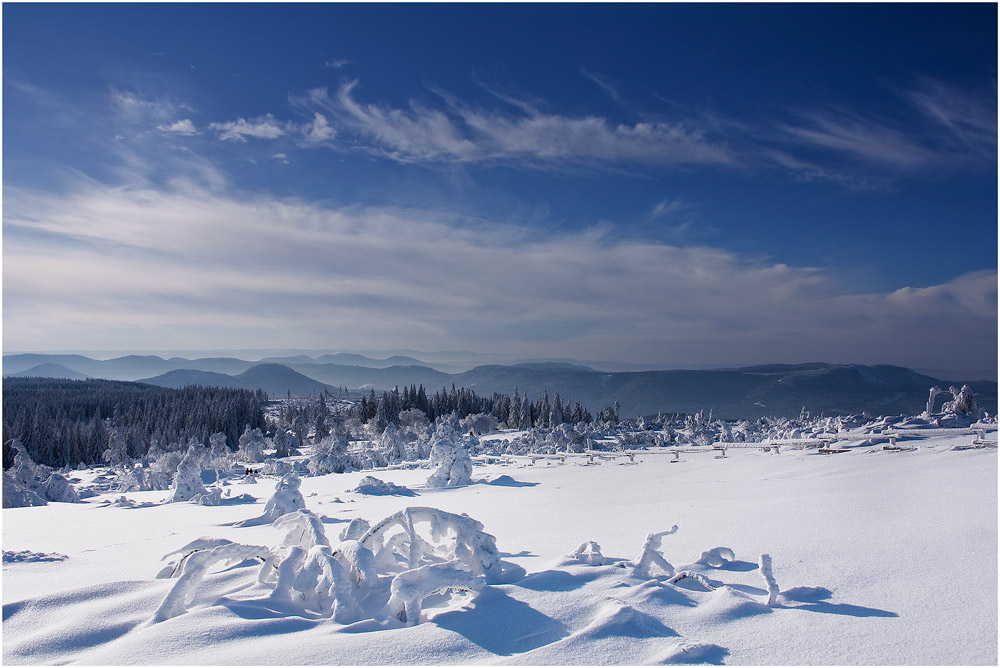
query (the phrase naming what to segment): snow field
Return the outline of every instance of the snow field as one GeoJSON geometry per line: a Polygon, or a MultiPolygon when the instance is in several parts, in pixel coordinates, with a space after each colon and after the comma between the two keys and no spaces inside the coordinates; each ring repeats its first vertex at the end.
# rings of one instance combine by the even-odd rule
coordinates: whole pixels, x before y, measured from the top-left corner
{"type": "MultiPolygon", "coordinates": [[[[969,437],[942,436],[908,441],[919,449],[898,454],[860,447],[836,456],[792,450],[776,455],[754,449],[732,450],[720,461],[710,451],[682,455],[679,464],[666,454],[640,453],[635,466],[609,462],[584,466],[584,459],[473,467],[472,477],[497,482],[439,489],[427,488],[428,469],[379,470],[378,478],[413,490],[419,497],[373,496],[351,492],[369,471],[302,478],[300,489],[307,508],[320,518],[332,545],[351,519],[379,520],[410,506],[425,506],[474,517],[495,540],[502,559],[527,570],[521,581],[487,586],[474,600],[441,598],[429,621],[409,627],[384,626],[371,619],[344,626],[266,598],[269,590],[251,588],[259,564],[218,565],[207,575],[184,613],[156,624],[150,621],[175,581],[153,579],[166,562],[160,558],[202,536],[255,545],[277,546],[285,533],[268,525],[236,527],[235,522],[259,516],[278,479],[231,485],[232,495],[251,493],[258,503],[209,506],[181,503],[124,509],[111,504],[119,495],[103,495],[79,503],[3,510],[3,550],[67,556],[59,561],[6,557],[3,569],[3,661],[9,664],[83,663],[88,664],[585,664],[720,663],[749,665],[997,664],[997,450],[951,451],[969,437]],[[715,589],[690,576],[671,584],[666,576],[614,564],[637,559],[649,534],[668,531],[675,524],[679,530],[661,538],[657,550],[675,571],[689,570],[715,589]],[[587,540],[597,543],[606,565],[592,565],[571,556],[587,540]],[[763,553],[770,555],[779,595],[768,607],[768,585],[759,567],[763,553]],[[706,550],[730,548],[733,559],[700,559],[706,550]]],[[[169,492],[128,493],[130,500],[160,504],[169,492]]]]}

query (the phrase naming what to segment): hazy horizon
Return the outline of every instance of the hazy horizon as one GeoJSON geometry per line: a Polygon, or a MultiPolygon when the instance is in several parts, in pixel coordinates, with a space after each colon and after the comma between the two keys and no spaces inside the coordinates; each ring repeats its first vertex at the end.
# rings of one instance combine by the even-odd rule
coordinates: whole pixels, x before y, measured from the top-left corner
{"type": "Polygon", "coordinates": [[[14,4],[3,5],[3,350],[326,350],[331,341],[348,350],[481,351],[497,359],[575,359],[682,368],[780,363],[882,364],[974,374],[997,369],[997,6],[992,4],[281,5],[263,4],[14,4]]]}
{"type": "MultiPolygon", "coordinates": [[[[315,359],[324,355],[341,353],[361,356],[380,361],[396,356],[414,358],[419,361],[451,372],[459,368],[466,369],[485,364],[513,364],[550,361],[594,366],[599,371],[691,370],[732,369],[771,364],[786,364],[791,366],[816,363],[835,364],[822,359],[802,360],[794,362],[693,362],[689,364],[641,363],[616,360],[589,360],[566,357],[530,357],[471,351],[421,351],[409,349],[353,349],[321,348],[315,349],[228,349],[186,350],[143,349],[139,350],[53,350],[3,351],[3,356],[25,354],[52,355],[81,355],[97,360],[107,360],[133,355],[150,355],[168,359],[176,357],[194,360],[219,357],[228,357],[254,362],[270,358],[304,355],[315,359]]],[[[943,380],[958,381],[998,381],[998,369],[987,367],[978,369],[972,366],[941,369],[910,367],[914,371],[943,380]]]]}

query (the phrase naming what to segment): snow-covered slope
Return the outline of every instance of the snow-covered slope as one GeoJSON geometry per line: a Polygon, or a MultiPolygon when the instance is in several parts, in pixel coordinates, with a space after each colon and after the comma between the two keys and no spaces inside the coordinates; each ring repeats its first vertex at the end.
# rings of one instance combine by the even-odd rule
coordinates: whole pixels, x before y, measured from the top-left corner
{"type": "Polygon", "coordinates": [[[480,664],[638,664],[663,663],[790,664],[997,664],[997,449],[952,450],[972,437],[942,433],[900,441],[916,450],[888,451],[864,444],[830,456],[816,450],[731,448],[722,460],[709,448],[687,448],[679,456],[653,451],[589,463],[585,456],[475,465],[472,486],[438,489],[426,487],[427,468],[380,470],[379,478],[415,491],[417,498],[353,493],[365,472],[302,478],[300,492],[333,547],[353,519],[376,521],[415,505],[473,517],[494,537],[504,563],[525,569],[523,578],[488,585],[478,594],[426,598],[420,625],[369,619],[341,625],[295,598],[275,598],[272,585],[258,584],[259,561],[220,563],[210,570],[180,614],[156,622],[153,617],[178,580],[154,578],[166,563],[160,558],[202,537],[273,548],[287,542],[286,531],[268,525],[236,527],[235,522],[259,516],[278,479],[268,476],[228,487],[228,498],[251,493],[258,503],[162,504],[166,491],[94,496],[83,503],[3,510],[3,663],[8,664],[480,664]]]}

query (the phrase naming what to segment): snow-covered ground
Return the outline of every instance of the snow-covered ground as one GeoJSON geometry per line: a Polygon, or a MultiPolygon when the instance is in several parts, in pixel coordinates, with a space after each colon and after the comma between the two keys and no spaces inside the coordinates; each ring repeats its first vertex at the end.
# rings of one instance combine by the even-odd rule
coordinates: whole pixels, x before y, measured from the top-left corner
{"type": "Polygon", "coordinates": [[[259,561],[215,564],[179,614],[153,619],[178,579],[156,579],[166,556],[202,536],[267,547],[281,546],[288,529],[236,522],[259,517],[279,480],[271,476],[229,486],[229,499],[248,493],[258,501],[211,506],[164,502],[166,491],[104,495],[79,502],[3,510],[3,663],[8,664],[613,664],[705,663],[746,664],[997,664],[997,448],[952,450],[973,440],[969,435],[943,434],[899,441],[917,449],[893,453],[876,444],[834,454],[792,449],[731,448],[724,459],[709,447],[687,448],[678,456],[654,451],[589,463],[586,456],[532,460],[524,456],[473,468],[474,485],[451,488],[428,487],[428,468],[380,470],[302,478],[299,490],[334,548],[352,518],[372,522],[417,505],[469,516],[493,536],[508,572],[526,571],[524,577],[460,595],[428,597],[418,625],[371,618],[344,626],[291,599],[276,598],[257,578],[259,561]],[[366,475],[407,488],[416,494],[364,494],[355,490],[366,475]]]}

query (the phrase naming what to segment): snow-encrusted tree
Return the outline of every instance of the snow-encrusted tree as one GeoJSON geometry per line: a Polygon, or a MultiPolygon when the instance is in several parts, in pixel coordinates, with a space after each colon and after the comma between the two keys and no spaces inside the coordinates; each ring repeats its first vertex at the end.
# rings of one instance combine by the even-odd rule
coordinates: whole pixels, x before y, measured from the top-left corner
{"type": "Polygon", "coordinates": [[[978,420],[981,415],[981,411],[974,397],[972,389],[967,385],[963,385],[960,391],[954,387],[950,387],[949,390],[953,397],[953,401],[947,402],[942,407],[943,412],[948,413],[953,413],[966,416],[973,420],[978,420]]]}
{"type": "Polygon", "coordinates": [[[406,459],[406,446],[399,434],[399,428],[393,423],[389,422],[382,433],[377,439],[376,446],[388,464],[398,464],[402,462],[406,459]]]}
{"type": "Polygon", "coordinates": [[[197,497],[208,493],[201,478],[202,469],[208,451],[202,444],[192,439],[184,456],[179,465],[171,487],[171,492],[168,502],[180,502],[189,501],[197,497]]]}
{"type": "Polygon", "coordinates": [[[453,487],[471,484],[472,461],[464,447],[454,444],[450,439],[440,439],[433,444],[431,452],[431,465],[436,467],[435,471],[427,480],[427,486],[434,488],[453,487]]]}
{"type": "Polygon", "coordinates": [[[298,450],[300,443],[294,433],[287,429],[281,429],[276,435],[274,439],[275,451],[275,458],[283,458],[300,454],[298,450]]]}
{"type": "Polygon", "coordinates": [[[239,446],[236,455],[238,461],[250,463],[259,463],[264,461],[264,450],[267,445],[266,440],[262,432],[259,428],[251,429],[248,424],[239,440],[239,446]]]}
{"type": "Polygon", "coordinates": [[[322,475],[330,473],[343,473],[351,468],[351,461],[347,451],[349,443],[346,430],[340,424],[334,424],[332,432],[313,446],[311,455],[307,466],[309,471],[314,475],[322,475]]]}
{"type": "Polygon", "coordinates": [[[284,475],[275,487],[275,491],[266,503],[262,515],[257,517],[237,522],[234,526],[242,527],[269,524],[286,514],[293,513],[306,507],[305,501],[300,490],[301,481],[295,472],[291,472],[284,475]]]}

